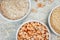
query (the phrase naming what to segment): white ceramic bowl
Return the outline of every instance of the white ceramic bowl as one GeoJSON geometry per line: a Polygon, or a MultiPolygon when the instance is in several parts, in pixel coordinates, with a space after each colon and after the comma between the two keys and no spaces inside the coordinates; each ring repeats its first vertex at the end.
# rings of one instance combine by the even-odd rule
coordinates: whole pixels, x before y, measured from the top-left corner
{"type": "Polygon", "coordinates": [[[13,22],[20,21],[27,17],[31,10],[31,1],[29,0],[29,8],[27,12],[22,18],[15,20],[11,20],[5,17],[0,13],[0,16],[4,19],[10,22],[13,22]]]}
{"type": "Polygon", "coordinates": [[[50,13],[48,18],[48,22],[49,26],[55,35],[60,36],[60,34],[57,33],[52,27],[50,23],[50,18],[53,11],[55,9],[60,6],[59,4],[58,6],[54,7],[50,13]]]}
{"type": "Polygon", "coordinates": [[[38,22],[40,23],[46,27],[49,33],[49,40],[51,40],[51,37],[50,32],[48,28],[45,24],[40,21],[36,20],[30,20],[25,22],[21,25],[20,26],[17,31],[16,36],[16,40],[18,40],[17,37],[19,29],[25,24],[31,22],[35,22],[33,21],[38,22]]]}

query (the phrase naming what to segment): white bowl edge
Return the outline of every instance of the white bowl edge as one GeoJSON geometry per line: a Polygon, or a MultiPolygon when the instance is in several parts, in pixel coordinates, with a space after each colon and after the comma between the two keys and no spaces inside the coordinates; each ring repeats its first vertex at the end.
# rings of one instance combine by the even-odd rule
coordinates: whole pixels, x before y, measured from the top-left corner
{"type": "Polygon", "coordinates": [[[31,1],[29,0],[29,7],[28,11],[22,18],[15,20],[11,20],[5,17],[0,13],[0,16],[7,21],[12,22],[20,21],[27,17],[28,15],[29,13],[30,15],[31,9],[31,1]]]}
{"type": "Polygon", "coordinates": [[[55,9],[60,6],[59,4],[58,6],[54,7],[50,13],[48,18],[48,22],[50,29],[56,34],[54,35],[60,36],[60,34],[59,34],[56,32],[55,31],[52,27],[50,23],[50,18],[53,11],[55,9]]]}
{"type": "Polygon", "coordinates": [[[22,26],[23,25],[26,23],[31,22],[33,21],[38,22],[45,26],[47,29],[49,33],[49,40],[51,40],[51,34],[49,29],[47,25],[46,26],[43,22],[36,20],[29,20],[27,21],[22,23],[19,27],[16,34],[16,40],[17,40],[17,35],[19,30],[22,26]]]}

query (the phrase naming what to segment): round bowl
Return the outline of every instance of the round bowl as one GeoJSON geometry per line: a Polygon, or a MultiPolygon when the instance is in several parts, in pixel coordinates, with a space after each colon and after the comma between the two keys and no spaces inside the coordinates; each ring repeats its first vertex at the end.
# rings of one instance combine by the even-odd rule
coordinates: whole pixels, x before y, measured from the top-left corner
{"type": "Polygon", "coordinates": [[[21,29],[23,25],[30,22],[38,22],[45,26],[47,29],[49,33],[49,40],[51,40],[51,37],[49,29],[45,24],[40,21],[36,20],[30,20],[25,22],[21,25],[20,26],[17,31],[16,36],[16,40],[18,40],[17,37],[20,27],[21,29]]]}
{"type": "Polygon", "coordinates": [[[13,22],[20,21],[27,17],[31,10],[31,1],[29,0],[29,8],[27,12],[24,16],[19,19],[15,20],[11,20],[5,17],[0,13],[0,16],[4,19],[10,22],[13,22]]]}
{"type": "Polygon", "coordinates": [[[51,16],[53,11],[54,10],[58,7],[60,6],[59,4],[58,6],[54,7],[50,13],[48,19],[48,23],[50,28],[53,32],[55,35],[60,36],[60,34],[55,31],[52,27],[50,21],[51,16]]]}

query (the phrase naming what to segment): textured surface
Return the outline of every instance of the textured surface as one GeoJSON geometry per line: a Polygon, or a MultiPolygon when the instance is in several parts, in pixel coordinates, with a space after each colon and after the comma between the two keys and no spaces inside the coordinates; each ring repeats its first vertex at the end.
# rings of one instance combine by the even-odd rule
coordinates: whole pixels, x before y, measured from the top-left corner
{"type": "Polygon", "coordinates": [[[27,15],[27,12],[29,8],[29,4],[28,0],[3,0],[1,3],[1,5],[2,15],[9,19],[14,20],[22,18],[26,13],[27,15]]]}
{"type": "MultiPolygon", "coordinates": [[[[55,7],[55,6],[60,4],[60,0],[39,0],[41,1],[35,0],[36,1],[32,0],[31,0],[32,4],[32,10],[28,17],[24,20],[22,21],[16,22],[9,22],[5,20],[1,17],[0,18],[0,40],[15,40],[16,34],[16,32],[19,26],[20,25],[24,22],[23,21],[32,20],[33,19],[41,21],[46,24],[49,25],[47,24],[48,22],[47,21],[49,13],[50,13],[51,9],[55,7]]],[[[55,34],[51,32],[51,34],[52,38],[51,36],[52,40],[60,40],[60,37],[53,35],[55,34]]]]}
{"type": "Polygon", "coordinates": [[[51,21],[50,20],[51,25],[56,32],[60,34],[60,7],[59,7],[55,9],[52,14],[50,19],[51,21]]]}

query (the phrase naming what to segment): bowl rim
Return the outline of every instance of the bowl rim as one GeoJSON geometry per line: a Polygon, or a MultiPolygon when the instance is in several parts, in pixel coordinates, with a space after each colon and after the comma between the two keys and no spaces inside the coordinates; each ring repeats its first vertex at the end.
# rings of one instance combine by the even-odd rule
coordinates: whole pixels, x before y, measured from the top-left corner
{"type": "Polygon", "coordinates": [[[55,35],[60,36],[60,34],[55,31],[52,27],[50,21],[51,15],[53,11],[54,10],[58,7],[60,7],[60,5],[58,5],[54,7],[51,11],[48,17],[48,23],[50,28],[55,35]]]}
{"type": "Polygon", "coordinates": [[[12,22],[20,21],[27,17],[30,13],[31,11],[31,0],[28,0],[29,4],[29,9],[28,10],[24,16],[18,19],[14,20],[9,19],[5,17],[4,17],[2,13],[0,13],[0,16],[7,21],[12,22]]]}
{"type": "Polygon", "coordinates": [[[17,30],[16,35],[16,40],[18,40],[17,37],[19,31],[21,27],[25,24],[29,22],[34,22],[32,21],[38,22],[45,26],[47,29],[49,33],[49,40],[51,40],[51,34],[49,29],[47,25],[40,21],[36,20],[29,20],[27,21],[22,23],[17,30]]]}

